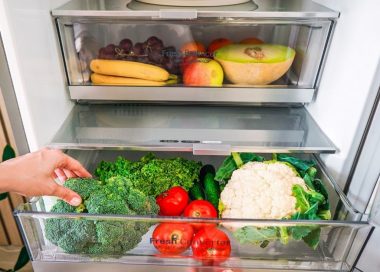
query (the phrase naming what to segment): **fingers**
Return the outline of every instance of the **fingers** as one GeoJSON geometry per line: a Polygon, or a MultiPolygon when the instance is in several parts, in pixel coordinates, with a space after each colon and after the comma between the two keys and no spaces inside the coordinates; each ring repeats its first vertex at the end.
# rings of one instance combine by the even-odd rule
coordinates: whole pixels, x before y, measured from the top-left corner
{"type": "Polygon", "coordinates": [[[70,170],[66,169],[62,169],[65,174],[66,178],[74,178],[79,176],[77,175],[73,172],[70,170]]]}
{"type": "Polygon", "coordinates": [[[73,191],[62,186],[57,184],[51,195],[55,196],[63,200],[69,204],[73,206],[77,206],[81,204],[82,200],[80,196],[76,193],[73,191]]]}
{"type": "Polygon", "coordinates": [[[67,155],[63,154],[63,163],[62,168],[69,170],[70,170],[71,173],[70,174],[76,175],[79,177],[92,177],[92,175],[76,160],[67,155]]]}
{"type": "Polygon", "coordinates": [[[45,149],[41,151],[44,152],[51,152],[49,153],[53,155],[54,161],[56,161],[55,166],[56,164],[56,168],[64,169],[64,175],[61,175],[57,173],[58,177],[62,176],[66,176],[67,178],[79,176],[77,177],[92,177],[92,176],[81,164],[81,163],[60,151],[61,150],[55,150],[45,149]]]}

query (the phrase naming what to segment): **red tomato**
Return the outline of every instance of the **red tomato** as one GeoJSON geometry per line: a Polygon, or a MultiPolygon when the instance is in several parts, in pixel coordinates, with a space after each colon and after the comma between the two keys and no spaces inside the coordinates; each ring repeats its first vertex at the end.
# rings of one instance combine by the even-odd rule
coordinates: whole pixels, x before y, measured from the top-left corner
{"type": "Polygon", "coordinates": [[[224,38],[218,38],[220,39],[216,39],[211,42],[207,50],[210,55],[212,56],[214,52],[215,51],[220,48],[233,43],[232,42],[232,41],[228,39],[224,38]]]}
{"type": "MultiPolygon", "coordinates": [[[[184,212],[184,216],[189,217],[210,218],[217,218],[217,212],[214,206],[209,202],[205,200],[194,200],[186,207],[184,212]]],[[[196,231],[202,228],[203,227],[207,227],[215,226],[215,224],[211,223],[192,223],[192,225],[196,231]]]]}
{"type": "Polygon", "coordinates": [[[205,263],[209,265],[216,264],[220,263],[224,261],[230,256],[231,250],[231,246],[230,241],[228,237],[224,232],[217,228],[213,227],[206,227],[199,231],[194,237],[191,245],[194,257],[201,260],[205,263]]]}
{"type": "Polygon", "coordinates": [[[151,238],[151,242],[157,250],[163,254],[168,255],[172,255],[179,254],[185,251],[190,247],[194,233],[192,226],[188,224],[184,223],[160,223],[155,229],[151,238]]]}
{"type": "Polygon", "coordinates": [[[159,195],[156,199],[157,204],[160,208],[160,215],[169,216],[177,216],[181,215],[187,204],[188,204],[189,198],[187,191],[182,188],[183,187],[177,186],[176,187],[172,187],[172,188],[159,195]]]}

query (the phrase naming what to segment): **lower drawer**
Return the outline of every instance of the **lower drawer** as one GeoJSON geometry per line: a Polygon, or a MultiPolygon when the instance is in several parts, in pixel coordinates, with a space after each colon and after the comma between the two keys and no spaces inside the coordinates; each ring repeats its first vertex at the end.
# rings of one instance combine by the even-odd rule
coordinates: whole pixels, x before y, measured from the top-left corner
{"type": "MultiPolygon", "coordinates": [[[[326,172],[315,156],[311,155],[300,155],[307,159],[317,160],[319,177],[327,188],[331,205],[332,220],[320,221],[290,220],[253,220],[232,219],[198,220],[179,217],[156,217],[82,214],[58,214],[49,212],[51,205],[55,201],[51,198],[41,198],[16,210],[15,214],[32,258],[35,271],[59,271],[67,270],[69,265],[76,271],[95,271],[107,269],[125,270],[127,266],[129,271],[161,271],[164,266],[166,271],[241,271],[280,270],[349,271],[352,267],[352,262],[348,260],[348,255],[359,254],[350,252],[351,246],[358,232],[369,232],[371,228],[366,222],[362,220],[362,215],[352,207],[346,197],[333,180],[326,172]],[[218,224],[218,228],[229,237],[231,248],[230,258],[206,263],[194,258],[190,248],[181,254],[169,257],[160,255],[153,245],[152,233],[158,224],[163,222],[187,224],[203,222],[218,224]],[[87,224],[93,224],[97,226],[104,223],[123,228],[141,231],[141,241],[135,241],[124,232],[119,239],[131,239],[131,243],[136,243],[135,247],[121,256],[108,255],[96,256],[89,254],[69,254],[46,239],[45,226],[50,219],[60,219],[62,224],[69,226],[75,222],[85,222],[82,230],[85,237],[87,224]],[[244,226],[248,226],[256,229],[286,227],[310,227],[320,230],[320,241],[316,249],[309,248],[303,241],[292,240],[284,245],[278,239],[271,242],[264,248],[252,243],[243,243],[236,237],[236,229],[244,226]]],[[[128,151],[84,150],[71,150],[67,153],[81,161],[91,173],[101,160],[113,161],[117,156],[122,156],[132,160],[137,160],[147,152],[128,151]]],[[[220,156],[195,156],[190,153],[156,152],[157,157],[167,158],[179,156],[203,162],[218,167],[225,157],[220,156]]],[[[215,243],[221,242],[216,239],[215,243]]]]}

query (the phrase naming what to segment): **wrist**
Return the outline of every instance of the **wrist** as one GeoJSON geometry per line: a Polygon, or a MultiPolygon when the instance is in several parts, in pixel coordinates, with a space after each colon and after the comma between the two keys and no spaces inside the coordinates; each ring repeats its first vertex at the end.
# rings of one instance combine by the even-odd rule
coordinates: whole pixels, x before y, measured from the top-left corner
{"type": "Polygon", "coordinates": [[[13,179],[14,179],[14,174],[11,172],[13,172],[10,166],[5,163],[0,163],[0,192],[10,192],[15,191],[17,184],[16,185],[13,179]]]}

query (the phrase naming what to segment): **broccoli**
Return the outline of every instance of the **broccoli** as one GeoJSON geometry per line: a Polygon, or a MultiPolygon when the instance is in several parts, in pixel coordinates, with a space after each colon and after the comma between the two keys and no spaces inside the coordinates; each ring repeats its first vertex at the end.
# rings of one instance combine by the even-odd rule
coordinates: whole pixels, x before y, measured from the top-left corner
{"type": "MultiPolygon", "coordinates": [[[[131,220],[96,220],[83,218],[75,219],[53,218],[46,220],[45,227],[46,238],[54,244],[58,246],[68,253],[85,254],[91,254],[95,256],[110,255],[119,256],[127,251],[132,249],[141,241],[141,237],[146,233],[151,225],[151,223],[131,220]]],[[[154,197],[146,195],[132,186],[132,182],[126,178],[118,176],[101,181],[93,179],[72,178],[67,181],[64,186],[73,190],[80,194],[83,201],[81,205],[77,207],[72,206],[59,199],[50,212],[57,213],[78,213],[101,214],[136,215],[157,215],[159,208],[156,203],[154,197]]]]}
{"type": "Polygon", "coordinates": [[[149,153],[138,161],[134,162],[129,161],[121,157],[118,157],[115,162],[108,162],[102,161],[95,170],[95,174],[99,179],[103,181],[115,176],[120,176],[124,177],[130,181],[136,189],[147,195],[150,195],[155,197],[174,186],[181,186],[188,191],[193,185],[194,181],[198,181],[201,166],[200,162],[188,160],[182,158],[164,159],[157,158],[151,153],[149,153]]]}

